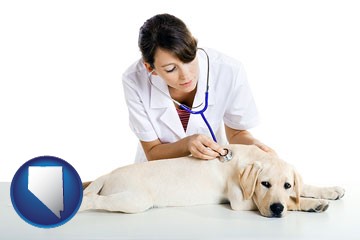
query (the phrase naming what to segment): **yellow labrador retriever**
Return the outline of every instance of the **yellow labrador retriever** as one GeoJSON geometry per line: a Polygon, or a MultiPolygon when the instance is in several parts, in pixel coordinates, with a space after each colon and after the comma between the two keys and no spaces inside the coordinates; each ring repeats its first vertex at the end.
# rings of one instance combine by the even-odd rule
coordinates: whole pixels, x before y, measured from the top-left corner
{"type": "Polygon", "coordinates": [[[186,206],[204,204],[217,204],[229,202],[233,210],[259,210],[260,214],[267,217],[283,217],[288,210],[315,212],[323,212],[328,208],[329,202],[325,199],[336,200],[344,196],[344,189],[339,187],[317,187],[303,184],[300,176],[291,165],[279,159],[277,155],[266,153],[254,146],[244,145],[229,145],[226,147],[232,151],[233,157],[231,161],[222,163],[216,159],[208,161],[197,160],[190,157],[186,157],[175,159],[162,160],[130,165],[119,168],[110,173],[99,178],[85,188],[80,211],[92,209],[98,209],[128,213],[138,213],[154,207],[181,206],[186,206]]]}

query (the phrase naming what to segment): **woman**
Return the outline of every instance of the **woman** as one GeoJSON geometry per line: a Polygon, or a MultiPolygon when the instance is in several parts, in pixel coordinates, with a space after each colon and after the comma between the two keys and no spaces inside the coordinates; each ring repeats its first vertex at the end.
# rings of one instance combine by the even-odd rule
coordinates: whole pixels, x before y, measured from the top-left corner
{"type": "Polygon", "coordinates": [[[126,101],[129,110],[130,126],[140,141],[142,148],[138,149],[136,162],[151,160],[180,157],[190,155],[196,158],[204,160],[213,159],[227,152],[221,146],[227,143],[253,144],[266,151],[271,151],[271,149],[253,137],[247,130],[255,126],[258,122],[258,115],[242,64],[235,60],[211,49],[202,50],[197,48],[197,41],[180,19],[168,14],[159,14],[147,20],[140,29],[138,44],[143,58],[130,66],[123,75],[123,84],[126,101]],[[175,104],[173,100],[190,107],[195,111],[202,109],[204,105],[205,93],[207,86],[208,77],[208,107],[204,114],[215,134],[213,139],[208,128],[199,114],[190,114],[175,104]]]}

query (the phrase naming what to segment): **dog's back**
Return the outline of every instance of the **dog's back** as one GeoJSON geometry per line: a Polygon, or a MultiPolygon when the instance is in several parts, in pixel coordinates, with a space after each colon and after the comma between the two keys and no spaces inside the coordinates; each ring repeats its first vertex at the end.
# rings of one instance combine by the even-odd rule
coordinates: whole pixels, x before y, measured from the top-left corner
{"type": "Polygon", "coordinates": [[[109,174],[106,179],[99,179],[104,180],[100,195],[111,195],[121,192],[128,191],[140,193],[144,192],[151,193],[154,205],[159,206],[179,206],[192,204],[200,204],[204,202],[204,199],[209,199],[207,203],[218,203],[224,201],[223,189],[225,189],[226,181],[227,180],[221,172],[224,171],[224,164],[215,159],[210,161],[201,161],[186,157],[188,158],[182,158],[156,161],[130,165],[119,168],[109,174]]]}

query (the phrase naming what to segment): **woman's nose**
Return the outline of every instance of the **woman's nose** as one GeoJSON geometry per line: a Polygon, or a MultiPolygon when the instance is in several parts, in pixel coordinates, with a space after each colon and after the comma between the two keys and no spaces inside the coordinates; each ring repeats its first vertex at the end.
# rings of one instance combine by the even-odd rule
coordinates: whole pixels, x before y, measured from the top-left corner
{"type": "Polygon", "coordinates": [[[180,72],[179,70],[180,74],[179,78],[183,80],[186,80],[190,78],[190,70],[189,65],[185,64],[184,63],[182,67],[181,65],[180,72]]]}

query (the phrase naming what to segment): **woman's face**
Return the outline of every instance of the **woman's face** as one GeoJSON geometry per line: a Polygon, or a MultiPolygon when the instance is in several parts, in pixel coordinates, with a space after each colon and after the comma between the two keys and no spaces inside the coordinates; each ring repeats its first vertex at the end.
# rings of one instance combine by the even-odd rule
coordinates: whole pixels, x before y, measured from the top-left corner
{"type": "MultiPolygon", "coordinates": [[[[158,48],[156,51],[154,58],[154,64],[155,70],[153,74],[158,75],[166,82],[168,86],[174,90],[187,93],[193,91],[196,87],[199,76],[199,69],[197,56],[193,61],[188,63],[184,63],[180,61],[177,57],[173,55],[168,51],[158,48]]],[[[148,63],[145,64],[149,72],[153,70],[148,63]]]]}

